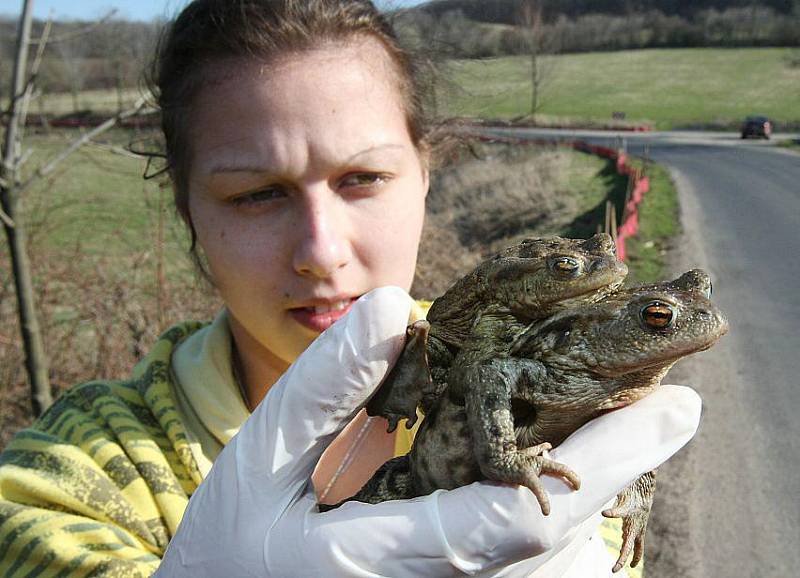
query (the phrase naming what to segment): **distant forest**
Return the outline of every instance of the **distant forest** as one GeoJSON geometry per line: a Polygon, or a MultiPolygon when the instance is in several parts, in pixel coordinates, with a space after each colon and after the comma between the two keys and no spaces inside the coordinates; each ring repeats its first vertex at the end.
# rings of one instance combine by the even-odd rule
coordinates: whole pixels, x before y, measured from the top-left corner
{"type": "Polygon", "coordinates": [[[531,14],[536,14],[536,44],[547,52],[582,52],[648,48],[699,47],[800,46],[800,0],[470,0],[435,0],[409,10],[397,11],[397,27],[410,39],[425,47],[434,47],[450,57],[477,58],[530,52],[532,20],[524,17],[526,6],[531,14]]]}
{"type": "MultiPolygon", "coordinates": [[[[573,19],[589,14],[601,14],[619,16],[627,16],[655,11],[670,16],[677,16],[688,21],[694,20],[704,12],[711,10],[722,11],[735,8],[767,8],[778,14],[788,15],[797,10],[800,4],[797,0],[552,0],[541,0],[547,21],[553,21],[562,16],[573,19]]],[[[414,9],[437,17],[448,12],[461,10],[467,18],[475,21],[502,24],[517,24],[521,6],[525,3],[523,0],[434,0],[414,9]]]]}
{"type": "MultiPolygon", "coordinates": [[[[800,46],[800,0],[434,0],[413,8],[394,11],[391,16],[402,37],[410,44],[444,58],[478,58],[527,53],[530,49],[533,34],[538,36],[534,43],[544,52],[580,52],[665,47],[685,47],[800,46]],[[535,28],[530,14],[537,15],[535,28]]],[[[90,89],[109,89],[135,86],[139,84],[164,22],[131,22],[113,18],[98,23],[69,21],[55,22],[50,36],[57,40],[48,46],[39,79],[39,86],[46,92],[74,92],[90,89]]],[[[6,88],[10,76],[17,21],[0,17],[0,87],[6,88]]],[[[34,37],[41,35],[44,22],[38,21],[34,27],[34,37]]]]}
{"type": "MultiPolygon", "coordinates": [[[[135,87],[141,82],[143,69],[151,59],[163,22],[140,22],[115,19],[108,19],[100,22],[54,21],[36,84],[44,92],[74,92],[92,89],[110,89],[135,87]]],[[[17,20],[0,18],[0,97],[6,97],[5,92],[10,81],[15,48],[17,20]]],[[[41,38],[45,22],[37,20],[33,24],[32,38],[41,38]]]]}

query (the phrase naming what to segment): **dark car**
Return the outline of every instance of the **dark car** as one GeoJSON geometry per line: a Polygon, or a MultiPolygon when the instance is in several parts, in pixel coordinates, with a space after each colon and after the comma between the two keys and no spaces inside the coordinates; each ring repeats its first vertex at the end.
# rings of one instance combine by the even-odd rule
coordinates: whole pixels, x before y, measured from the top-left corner
{"type": "Polygon", "coordinates": [[[750,137],[769,139],[772,131],[772,125],[770,120],[764,116],[748,116],[742,124],[741,131],[741,139],[752,138],[750,137]]]}

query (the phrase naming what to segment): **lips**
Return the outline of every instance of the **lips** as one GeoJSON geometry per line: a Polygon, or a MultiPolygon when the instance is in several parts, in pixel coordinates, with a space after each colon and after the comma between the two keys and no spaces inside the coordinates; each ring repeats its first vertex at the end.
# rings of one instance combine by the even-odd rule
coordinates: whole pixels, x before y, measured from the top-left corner
{"type": "Polygon", "coordinates": [[[350,310],[356,298],[345,298],[327,301],[320,301],[308,306],[289,309],[289,313],[293,319],[302,325],[316,332],[320,333],[324,331],[339,319],[345,316],[350,310]]]}

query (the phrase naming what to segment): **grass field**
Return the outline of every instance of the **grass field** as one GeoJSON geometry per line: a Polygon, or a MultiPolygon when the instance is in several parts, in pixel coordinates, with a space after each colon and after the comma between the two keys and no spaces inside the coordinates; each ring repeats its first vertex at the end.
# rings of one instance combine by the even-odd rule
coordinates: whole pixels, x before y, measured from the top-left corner
{"type": "MultiPolygon", "coordinates": [[[[789,64],[791,49],[776,48],[690,49],[646,50],[560,55],[546,58],[543,67],[550,70],[545,77],[540,114],[545,117],[610,121],[615,110],[625,112],[626,120],[648,122],[661,129],[716,124],[737,126],[744,116],[755,113],[766,114],[778,122],[800,123],[800,68],[789,64]]],[[[452,115],[491,118],[511,118],[528,114],[530,98],[529,58],[523,56],[494,59],[450,62],[447,73],[455,85],[439,92],[440,109],[452,115]]]]}
{"type": "Polygon", "coordinates": [[[800,140],[788,140],[777,143],[777,146],[789,150],[795,151],[800,153],[800,140]]]}
{"type": "MultiPolygon", "coordinates": [[[[640,228],[636,235],[626,240],[626,261],[629,268],[628,282],[650,282],[664,279],[667,272],[666,255],[672,241],[679,232],[679,210],[677,190],[667,170],[657,164],[649,163],[645,169],[650,181],[650,191],[644,195],[642,203],[638,207],[640,228]]],[[[571,156],[571,163],[569,172],[570,189],[581,191],[579,198],[584,211],[562,235],[584,239],[597,231],[597,224],[604,222],[605,200],[610,200],[617,212],[617,221],[621,221],[627,189],[627,177],[617,174],[615,163],[589,154],[575,153],[571,156]]],[[[643,164],[640,160],[629,160],[630,164],[641,168],[643,164]]]]}
{"type": "MultiPolygon", "coordinates": [[[[797,50],[786,48],[745,48],[741,49],[661,49],[560,55],[543,58],[544,82],[538,119],[546,123],[591,121],[598,124],[611,121],[613,112],[625,112],[626,121],[651,123],[658,129],[719,126],[737,128],[743,117],[755,113],[768,115],[778,123],[800,124],[800,66],[790,64],[797,50]]],[[[521,56],[481,60],[450,61],[443,67],[442,84],[437,91],[438,111],[441,115],[492,118],[514,118],[528,114],[530,105],[529,57],[521,56]]],[[[115,90],[82,91],[78,96],[79,108],[110,114],[117,112],[118,96],[115,90]]],[[[46,112],[57,115],[74,112],[72,94],[45,94],[31,106],[31,113],[46,112]]],[[[140,93],[135,88],[123,91],[124,104],[130,106],[140,93]]]]}
{"type": "Polygon", "coordinates": [[[75,97],[70,93],[44,93],[33,101],[29,111],[34,114],[43,113],[59,116],[76,112],[76,105],[78,110],[91,110],[98,113],[111,115],[117,113],[121,106],[122,110],[132,107],[141,94],[138,88],[122,89],[121,93],[116,90],[87,90],[79,92],[75,97]]]}
{"type": "MultiPolygon", "coordinates": [[[[85,254],[112,258],[153,251],[161,230],[168,265],[185,269],[187,264],[181,253],[187,242],[182,226],[171,213],[171,189],[159,187],[158,181],[144,181],[145,160],[115,153],[105,148],[89,146],[82,148],[61,165],[51,178],[39,182],[24,198],[23,206],[33,234],[39,239],[44,251],[74,248],[85,254]]],[[[32,135],[26,142],[33,152],[27,164],[30,170],[49,159],[80,133],[73,130],[57,130],[48,135],[32,135]]],[[[130,141],[132,132],[120,131],[105,134],[103,141],[118,148],[130,141]]]]}
{"type": "MultiPolygon", "coordinates": [[[[636,235],[626,240],[627,261],[630,272],[629,280],[636,282],[646,282],[656,280],[662,280],[667,273],[666,266],[666,254],[680,229],[678,193],[667,170],[661,166],[649,164],[647,170],[650,181],[650,191],[646,193],[639,207],[639,230],[636,235]]],[[[634,162],[641,167],[641,163],[634,162]]]]}

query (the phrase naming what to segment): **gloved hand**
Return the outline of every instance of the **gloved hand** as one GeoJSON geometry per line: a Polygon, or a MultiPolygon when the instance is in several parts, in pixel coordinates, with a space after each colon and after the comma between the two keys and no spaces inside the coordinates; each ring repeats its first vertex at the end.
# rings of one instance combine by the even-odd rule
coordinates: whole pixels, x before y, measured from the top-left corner
{"type": "Polygon", "coordinates": [[[227,577],[354,576],[422,577],[465,575],[526,576],[547,563],[546,576],[558,576],[574,559],[602,519],[598,513],[631,481],[665,461],[693,436],[700,418],[700,399],[690,388],[663,386],[641,401],[590,422],[551,452],[553,457],[576,471],[583,483],[580,491],[573,491],[560,480],[546,477],[545,485],[551,499],[552,513],[545,518],[536,499],[527,488],[484,482],[407,501],[393,501],[375,505],[348,503],[328,513],[319,513],[310,477],[326,446],[365,403],[402,348],[411,302],[406,292],[396,288],[378,288],[360,299],[349,314],[319,337],[285,373],[217,459],[209,475],[193,495],[176,535],[172,539],[157,576],[227,577]]]}

